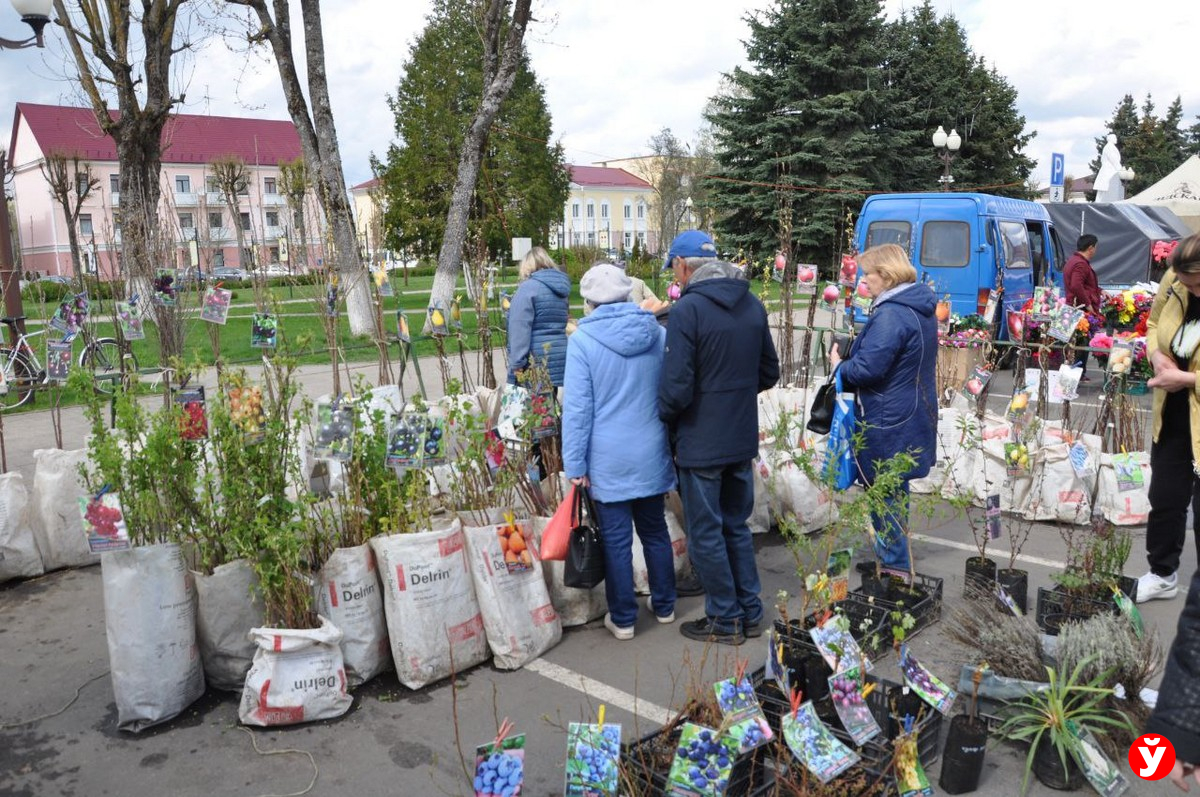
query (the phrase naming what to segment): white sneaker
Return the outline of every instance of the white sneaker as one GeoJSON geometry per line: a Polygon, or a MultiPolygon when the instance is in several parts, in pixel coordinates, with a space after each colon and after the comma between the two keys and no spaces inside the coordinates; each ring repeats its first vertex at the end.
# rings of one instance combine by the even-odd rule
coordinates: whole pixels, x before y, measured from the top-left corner
{"type": "Polygon", "coordinates": [[[1161,577],[1149,571],[1138,579],[1136,593],[1136,603],[1142,603],[1156,599],[1167,599],[1174,598],[1178,592],[1178,583],[1177,574],[1173,574],[1168,578],[1161,577]]]}
{"type": "Polygon", "coordinates": [[[674,622],[675,618],[675,613],[672,611],[669,615],[663,616],[654,613],[654,610],[652,602],[652,596],[647,596],[646,601],[646,607],[655,617],[660,624],[669,624],[674,622]]]}
{"type": "Polygon", "coordinates": [[[612,620],[610,614],[606,613],[604,617],[604,625],[613,635],[616,639],[624,641],[633,639],[635,634],[635,628],[632,626],[623,628],[616,625],[612,620]]]}

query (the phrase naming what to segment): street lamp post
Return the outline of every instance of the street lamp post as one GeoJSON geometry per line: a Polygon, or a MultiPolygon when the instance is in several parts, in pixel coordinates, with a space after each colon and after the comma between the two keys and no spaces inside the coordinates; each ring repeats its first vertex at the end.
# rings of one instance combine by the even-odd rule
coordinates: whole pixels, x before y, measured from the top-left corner
{"type": "MultiPolygon", "coordinates": [[[[8,162],[5,153],[0,152],[0,288],[3,292],[5,315],[17,319],[24,315],[23,304],[20,292],[19,277],[15,267],[7,192],[4,188],[8,173],[8,162]]],[[[12,6],[33,31],[35,35],[25,40],[13,40],[0,38],[0,49],[21,49],[29,47],[44,47],[42,32],[49,19],[53,0],[11,0],[12,6]]],[[[24,334],[24,322],[16,322],[16,333],[24,334]]],[[[15,337],[12,343],[16,344],[15,337]]]]}
{"type": "Polygon", "coordinates": [[[961,147],[961,137],[953,127],[948,135],[940,124],[932,137],[932,142],[937,152],[937,156],[943,161],[943,174],[937,179],[943,191],[949,191],[955,179],[951,173],[951,163],[961,147]]]}

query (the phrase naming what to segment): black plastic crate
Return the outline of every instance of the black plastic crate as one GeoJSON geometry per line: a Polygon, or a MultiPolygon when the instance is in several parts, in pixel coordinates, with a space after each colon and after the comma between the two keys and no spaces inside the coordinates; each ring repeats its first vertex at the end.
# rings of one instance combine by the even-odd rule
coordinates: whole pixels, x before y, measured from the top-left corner
{"type": "MultiPolygon", "coordinates": [[[[673,755],[665,756],[666,751],[675,749],[682,732],[682,722],[649,734],[635,741],[622,746],[621,757],[622,772],[627,778],[628,792],[623,788],[621,793],[633,797],[661,797],[666,795],[667,780],[673,755]],[[665,766],[660,763],[665,758],[665,766]]],[[[764,784],[765,774],[766,746],[736,757],[731,770],[728,785],[725,792],[726,797],[748,797],[764,784]]]]}
{"type": "MultiPolygon", "coordinates": [[[[833,612],[845,615],[849,621],[851,635],[873,662],[886,657],[892,646],[889,611],[885,606],[849,599],[833,603],[833,612]]],[[[776,634],[788,644],[794,644],[805,650],[820,655],[809,633],[809,629],[814,628],[818,620],[816,613],[810,613],[801,621],[794,620],[787,624],[778,618],[774,625],[776,634]]]]}
{"type": "MultiPolygon", "coordinates": [[[[1114,614],[1119,613],[1119,609],[1111,596],[1104,600],[1078,596],[1069,595],[1061,585],[1051,588],[1039,587],[1037,595],[1036,620],[1039,629],[1051,635],[1057,635],[1059,629],[1052,618],[1057,617],[1074,620],[1082,620],[1097,614],[1105,613],[1114,614]]],[[[1122,576],[1117,580],[1118,588],[1132,601],[1136,600],[1137,580],[1127,576],[1122,576]]]]}
{"type": "MultiPolygon", "coordinates": [[[[799,792],[796,785],[785,785],[782,781],[788,777],[789,769],[803,769],[803,765],[791,755],[790,750],[776,756],[782,755],[782,759],[775,757],[768,759],[763,783],[751,791],[749,797],[795,797],[795,795],[808,792],[799,792]]],[[[866,792],[859,792],[859,797],[894,797],[898,794],[893,777],[867,774],[869,781],[866,792]]],[[[837,783],[838,778],[832,782],[837,783]]]]}
{"type": "MultiPolygon", "coordinates": [[[[881,776],[887,772],[893,756],[893,743],[887,737],[890,717],[888,698],[891,690],[901,688],[900,684],[868,675],[866,681],[879,684],[866,698],[867,704],[883,732],[860,746],[855,745],[850,736],[844,729],[829,698],[814,703],[818,715],[839,739],[859,752],[862,767],[872,775],[881,776]]],[[[943,721],[942,714],[922,701],[922,712],[913,727],[918,734],[917,742],[919,759],[926,770],[937,760],[941,749],[940,738],[943,721]]],[[[765,672],[760,669],[751,676],[761,705],[773,731],[781,738],[781,719],[790,709],[790,704],[773,679],[764,679],[765,672]]]]}
{"type": "MultiPolygon", "coordinates": [[[[923,596],[909,601],[902,599],[890,599],[876,596],[867,592],[865,587],[861,586],[851,591],[848,600],[882,608],[889,614],[894,611],[908,612],[914,618],[915,624],[907,633],[907,637],[911,638],[940,619],[942,606],[944,579],[919,573],[914,575],[912,586],[923,592],[923,596]]],[[[893,584],[902,584],[898,578],[892,577],[893,584]]],[[[863,574],[865,580],[873,574],[863,574]]]]}

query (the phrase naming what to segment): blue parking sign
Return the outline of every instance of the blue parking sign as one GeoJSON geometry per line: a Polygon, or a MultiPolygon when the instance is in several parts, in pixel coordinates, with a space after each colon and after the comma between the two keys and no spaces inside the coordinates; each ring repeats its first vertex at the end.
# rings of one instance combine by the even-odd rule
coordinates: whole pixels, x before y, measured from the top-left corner
{"type": "Polygon", "coordinates": [[[1052,153],[1052,159],[1050,181],[1050,186],[1063,186],[1065,174],[1065,156],[1061,153],[1052,153]]]}

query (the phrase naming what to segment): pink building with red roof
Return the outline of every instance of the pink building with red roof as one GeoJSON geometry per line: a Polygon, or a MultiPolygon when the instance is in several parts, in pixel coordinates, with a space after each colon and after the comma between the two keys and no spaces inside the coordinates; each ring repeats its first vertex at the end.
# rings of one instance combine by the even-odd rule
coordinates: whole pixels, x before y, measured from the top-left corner
{"type": "MultiPolygon", "coordinates": [[[[289,206],[280,184],[280,164],[302,157],[299,140],[293,122],[180,114],[169,119],[162,134],[161,211],[164,233],[170,233],[173,253],[163,267],[184,268],[197,267],[207,272],[219,267],[262,268],[287,261],[284,267],[300,272],[319,262],[324,225],[313,195],[307,198],[303,211],[306,242],[300,240],[301,220],[289,206]],[[214,181],[210,165],[215,159],[237,156],[246,163],[249,176],[247,189],[231,209],[214,181]],[[245,251],[238,253],[236,224],[242,226],[245,251]]],[[[78,224],[82,265],[87,272],[109,277],[118,272],[120,245],[120,198],[116,147],[112,139],[101,132],[91,109],[17,103],[8,160],[14,173],[14,217],[22,270],[48,275],[74,275],[64,211],[53,198],[41,167],[47,153],[79,154],[99,184],[84,202],[78,224]]]]}

